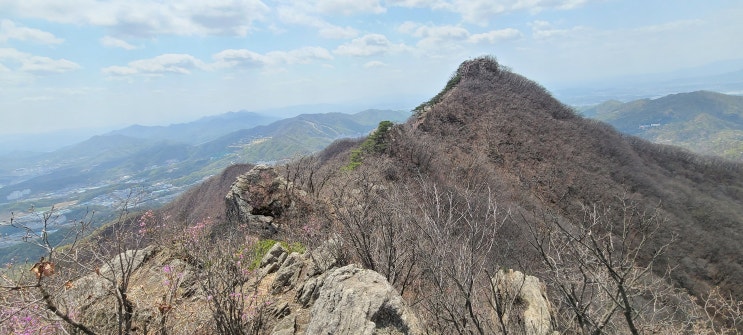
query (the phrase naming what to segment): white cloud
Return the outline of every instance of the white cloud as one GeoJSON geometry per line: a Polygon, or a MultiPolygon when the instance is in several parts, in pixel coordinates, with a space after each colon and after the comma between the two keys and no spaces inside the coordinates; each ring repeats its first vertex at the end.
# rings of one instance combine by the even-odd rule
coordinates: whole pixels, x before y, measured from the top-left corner
{"type": "Polygon", "coordinates": [[[522,35],[520,31],[516,29],[512,28],[508,28],[504,29],[498,30],[493,30],[488,32],[476,34],[471,35],[468,39],[469,42],[474,43],[487,43],[494,44],[501,41],[512,40],[520,38],[522,35]]]}
{"type": "Polygon", "coordinates": [[[33,56],[22,62],[21,71],[37,74],[45,74],[62,73],[80,69],[81,66],[71,61],[64,59],[52,59],[47,57],[33,56]]]}
{"type": "Polygon", "coordinates": [[[0,61],[5,60],[9,62],[19,64],[17,68],[18,71],[39,75],[63,73],[76,70],[81,68],[80,64],[64,59],[54,59],[47,57],[37,56],[22,52],[12,48],[0,48],[0,61]]]}
{"type": "Polygon", "coordinates": [[[446,0],[387,0],[386,3],[392,6],[407,7],[422,7],[434,9],[447,8],[451,6],[446,0]]]}
{"type": "Polygon", "coordinates": [[[488,25],[493,17],[501,14],[518,11],[527,11],[531,13],[537,13],[541,11],[551,9],[566,10],[576,8],[592,0],[387,0],[388,4],[393,6],[408,7],[422,7],[434,10],[444,10],[459,14],[465,22],[488,25]]]}
{"type": "Polygon", "coordinates": [[[316,60],[332,60],[333,58],[330,52],[326,49],[318,47],[305,47],[303,48],[287,51],[273,51],[266,54],[269,61],[269,65],[279,64],[285,64],[289,65],[294,64],[306,64],[316,60]]]}
{"type": "Polygon", "coordinates": [[[388,66],[387,64],[380,61],[369,61],[362,66],[365,68],[371,68],[384,67],[388,66]]]}
{"type": "Polygon", "coordinates": [[[103,73],[110,76],[127,76],[132,75],[159,76],[172,73],[177,74],[189,74],[194,70],[208,68],[206,64],[200,60],[188,54],[164,54],[153,58],[133,61],[129,62],[127,66],[112,66],[102,69],[103,73]]]}
{"type": "Polygon", "coordinates": [[[417,28],[412,34],[415,37],[421,38],[416,46],[426,49],[440,49],[456,47],[459,42],[465,41],[469,38],[470,34],[468,30],[459,26],[446,25],[442,26],[422,26],[417,28]]]}
{"type": "Polygon", "coordinates": [[[218,67],[234,67],[257,68],[267,65],[267,62],[265,56],[249,50],[243,49],[235,50],[237,49],[227,49],[229,50],[224,50],[218,53],[213,56],[218,67]]]}
{"type": "Polygon", "coordinates": [[[161,34],[184,35],[233,35],[244,36],[251,30],[254,21],[262,20],[271,9],[259,0],[218,0],[212,1],[190,0],[165,0],[156,2],[145,0],[71,0],[63,1],[41,0],[7,0],[3,5],[9,12],[22,17],[40,18],[53,22],[90,25],[110,28],[115,36],[153,36],[161,34]]]}
{"type": "Polygon", "coordinates": [[[545,21],[538,20],[530,23],[532,30],[532,36],[536,39],[548,39],[552,38],[565,36],[570,35],[576,32],[586,31],[586,28],[579,26],[568,28],[556,28],[552,23],[545,21]]]}
{"type": "Polygon", "coordinates": [[[332,24],[319,18],[308,15],[294,7],[281,7],[277,9],[280,18],[284,23],[303,25],[316,28],[321,37],[325,38],[342,39],[354,37],[358,35],[358,31],[351,27],[343,27],[332,24]]]}
{"type": "Polygon", "coordinates": [[[310,8],[315,11],[323,14],[336,15],[352,15],[362,13],[382,14],[387,10],[384,7],[380,5],[379,0],[311,0],[307,1],[302,1],[304,7],[310,8]]]}
{"type": "Polygon", "coordinates": [[[119,48],[127,50],[133,50],[139,48],[136,46],[132,45],[125,41],[114,37],[108,36],[104,36],[104,37],[100,39],[100,43],[104,46],[109,47],[119,48]]]}
{"type": "Polygon", "coordinates": [[[354,37],[358,35],[358,31],[351,27],[343,27],[332,25],[326,25],[319,28],[318,32],[320,36],[324,38],[337,39],[345,39],[354,37]]]}
{"type": "Polygon", "coordinates": [[[354,39],[350,42],[339,46],[332,52],[339,55],[360,57],[376,55],[388,53],[404,49],[406,47],[401,44],[397,45],[390,42],[385,35],[378,34],[367,34],[367,35],[354,39]]]}
{"type": "Polygon", "coordinates": [[[399,31],[420,39],[416,44],[420,51],[425,52],[436,51],[439,56],[445,51],[465,50],[468,46],[465,44],[491,44],[518,39],[523,35],[518,29],[512,28],[507,28],[496,30],[492,30],[480,33],[473,34],[464,27],[456,25],[443,25],[439,26],[429,25],[422,25],[411,22],[405,22],[396,29],[399,31]]]}
{"type": "Polygon", "coordinates": [[[212,56],[215,61],[215,67],[220,68],[238,67],[247,68],[260,68],[270,66],[275,66],[299,64],[306,64],[318,60],[332,60],[333,58],[330,52],[326,49],[318,47],[307,47],[288,51],[272,51],[265,54],[258,53],[245,49],[232,49],[224,50],[212,56]]]}
{"type": "Polygon", "coordinates": [[[28,41],[45,44],[61,44],[64,40],[56,37],[51,33],[37,29],[30,28],[16,25],[13,21],[4,19],[0,21],[0,42],[4,42],[10,40],[28,41]]]}
{"type": "Polygon", "coordinates": [[[414,22],[410,21],[406,21],[398,26],[396,30],[401,33],[406,34],[413,34],[417,28],[421,26],[419,23],[414,22]]]}

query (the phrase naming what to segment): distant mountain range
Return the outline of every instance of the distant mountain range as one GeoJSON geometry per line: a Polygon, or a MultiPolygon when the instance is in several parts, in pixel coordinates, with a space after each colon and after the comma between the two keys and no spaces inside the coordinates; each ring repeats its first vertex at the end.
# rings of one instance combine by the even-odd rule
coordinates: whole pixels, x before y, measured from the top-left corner
{"type": "Polygon", "coordinates": [[[644,138],[657,143],[677,145],[701,154],[716,155],[735,160],[743,160],[743,96],[729,95],[706,91],[674,94],[655,99],[642,99],[624,103],[614,100],[608,101],[581,111],[585,116],[607,122],[622,132],[644,138]]]}
{"type": "MultiPolygon", "coordinates": [[[[115,211],[119,203],[126,198],[131,190],[136,190],[139,203],[154,205],[166,202],[189,187],[235,163],[278,162],[318,151],[339,138],[360,137],[375,129],[381,120],[404,121],[411,113],[407,111],[368,110],[353,114],[334,113],[322,114],[306,114],[258,126],[271,120],[265,116],[248,112],[230,113],[198,120],[194,122],[161,127],[134,126],[93,137],[85,141],[49,153],[7,155],[0,159],[0,217],[4,222],[12,212],[26,216],[32,205],[37,211],[49,209],[53,204],[73,218],[83,212],[92,209],[100,213],[115,211]]],[[[10,233],[7,229],[0,227],[0,234],[10,233]]]]}
{"type": "Polygon", "coordinates": [[[156,140],[165,140],[185,143],[188,144],[199,144],[212,140],[229,133],[251,127],[269,124],[279,120],[279,118],[253,112],[241,111],[239,112],[230,112],[213,116],[205,117],[195,121],[186,123],[174,124],[167,126],[148,126],[134,125],[118,130],[109,133],[109,135],[123,135],[129,137],[156,140]]]}

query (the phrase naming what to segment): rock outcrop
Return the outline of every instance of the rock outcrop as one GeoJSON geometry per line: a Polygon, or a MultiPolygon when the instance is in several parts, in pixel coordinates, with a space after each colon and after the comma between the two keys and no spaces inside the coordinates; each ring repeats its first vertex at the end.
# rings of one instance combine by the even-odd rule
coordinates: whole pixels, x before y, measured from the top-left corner
{"type": "Polygon", "coordinates": [[[418,319],[406,305],[402,298],[381,274],[353,265],[340,266],[342,262],[339,243],[335,239],[331,239],[315,251],[301,255],[296,253],[288,254],[278,243],[269,251],[262,261],[261,271],[266,274],[265,280],[270,282],[270,292],[278,301],[268,314],[276,319],[272,334],[277,335],[310,334],[422,334],[418,319]],[[283,260],[278,268],[274,267],[279,260],[283,260]],[[276,273],[269,277],[270,272],[276,273]]]}
{"type": "Polygon", "coordinates": [[[274,219],[280,216],[291,205],[286,193],[289,183],[272,168],[264,165],[258,165],[244,174],[239,176],[230,188],[225,198],[227,219],[232,223],[244,223],[259,230],[263,234],[270,235],[276,233],[277,229],[274,223],[274,219]]]}
{"type": "Polygon", "coordinates": [[[362,334],[366,335],[381,334],[414,334],[421,333],[418,327],[416,317],[409,311],[402,298],[383,276],[376,272],[352,264],[334,270],[327,275],[321,285],[317,299],[311,308],[310,320],[305,334],[362,334]]]}
{"type": "Polygon", "coordinates": [[[492,280],[496,298],[502,302],[503,309],[502,322],[505,323],[507,329],[528,335],[549,335],[560,334],[553,331],[552,314],[552,307],[547,297],[545,286],[537,277],[526,275],[521,272],[512,270],[506,271],[500,270],[492,280]]]}

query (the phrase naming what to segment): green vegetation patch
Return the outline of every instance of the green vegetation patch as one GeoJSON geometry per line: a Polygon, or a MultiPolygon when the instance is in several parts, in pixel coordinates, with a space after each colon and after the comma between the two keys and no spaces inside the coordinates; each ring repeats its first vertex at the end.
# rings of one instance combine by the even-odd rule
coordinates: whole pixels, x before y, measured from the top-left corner
{"type": "Polygon", "coordinates": [[[250,264],[248,268],[251,270],[254,270],[258,268],[262,259],[268,252],[276,243],[280,243],[280,245],[290,253],[294,252],[303,253],[306,251],[306,247],[298,242],[294,242],[290,243],[285,241],[278,241],[270,239],[266,239],[264,240],[260,240],[253,245],[249,253],[252,254],[252,259],[250,264]]]}
{"type": "Polygon", "coordinates": [[[352,171],[361,165],[365,154],[372,154],[384,152],[388,146],[386,139],[389,131],[394,124],[393,122],[384,120],[380,122],[377,129],[361,144],[359,148],[351,151],[350,160],[349,164],[343,167],[343,170],[352,171]]]}

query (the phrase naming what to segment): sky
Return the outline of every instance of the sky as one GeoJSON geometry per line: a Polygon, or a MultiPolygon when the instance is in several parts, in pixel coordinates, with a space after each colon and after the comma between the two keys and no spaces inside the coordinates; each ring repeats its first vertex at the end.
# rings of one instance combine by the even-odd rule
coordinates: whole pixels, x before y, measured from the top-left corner
{"type": "Polygon", "coordinates": [[[402,109],[411,108],[436,94],[462,61],[484,55],[495,56],[499,62],[551,89],[622,76],[675,71],[743,58],[743,0],[278,0],[104,0],[0,0],[0,136],[84,128],[111,129],[132,124],[159,125],[195,120],[201,117],[239,110],[253,111],[297,105],[332,104],[402,109]]]}

